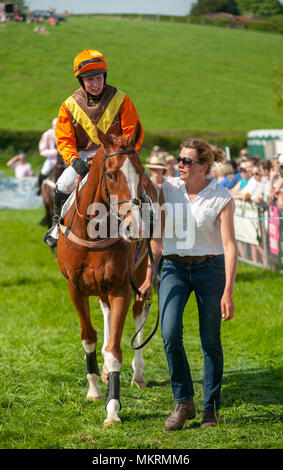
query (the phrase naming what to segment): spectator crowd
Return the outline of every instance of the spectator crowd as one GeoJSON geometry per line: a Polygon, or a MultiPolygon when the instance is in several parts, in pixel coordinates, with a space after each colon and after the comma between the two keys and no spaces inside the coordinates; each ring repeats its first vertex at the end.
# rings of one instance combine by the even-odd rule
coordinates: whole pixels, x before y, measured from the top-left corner
{"type": "MultiPolygon", "coordinates": [[[[275,155],[271,160],[263,160],[256,156],[249,156],[246,150],[242,148],[237,162],[234,160],[225,160],[221,163],[217,163],[212,167],[209,177],[216,178],[219,184],[224,187],[232,194],[234,199],[249,200],[261,205],[266,209],[271,202],[275,202],[279,209],[283,209],[283,154],[275,155]]],[[[179,176],[176,158],[156,145],[152,150],[149,157],[146,160],[145,167],[152,181],[158,190],[160,190],[164,181],[169,178],[179,176]]],[[[34,175],[31,164],[27,162],[25,153],[21,153],[7,161],[7,166],[13,167],[17,178],[32,176],[34,175]]]]}
{"type": "MultiPolygon", "coordinates": [[[[261,205],[266,209],[271,202],[276,202],[279,209],[283,209],[283,154],[276,155],[270,160],[264,160],[257,156],[249,156],[246,149],[241,149],[237,162],[233,159],[214,164],[210,173],[210,177],[216,178],[219,184],[227,189],[232,194],[234,199],[249,200],[261,205]]],[[[161,150],[159,146],[154,146],[145,166],[150,173],[150,178],[159,191],[163,183],[168,178],[178,176],[178,168],[176,158],[167,152],[161,150]]]]}
{"type": "Polygon", "coordinates": [[[249,200],[262,205],[265,209],[272,202],[276,202],[278,207],[281,209],[283,208],[283,154],[276,155],[270,160],[263,160],[256,156],[248,156],[247,152],[243,149],[237,163],[233,161],[220,164],[215,170],[219,184],[227,188],[235,199],[249,200]]]}

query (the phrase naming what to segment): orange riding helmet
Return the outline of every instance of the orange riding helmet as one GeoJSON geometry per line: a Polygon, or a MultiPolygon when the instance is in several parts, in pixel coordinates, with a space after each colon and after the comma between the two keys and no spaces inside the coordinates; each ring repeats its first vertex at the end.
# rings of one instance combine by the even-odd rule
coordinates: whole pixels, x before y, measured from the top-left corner
{"type": "Polygon", "coordinates": [[[82,51],[75,57],[73,66],[75,77],[78,78],[85,76],[93,75],[102,73],[105,75],[107,74],[108,68],[104,57],[100,51],[94,50],[86,49],[82,51]]]}

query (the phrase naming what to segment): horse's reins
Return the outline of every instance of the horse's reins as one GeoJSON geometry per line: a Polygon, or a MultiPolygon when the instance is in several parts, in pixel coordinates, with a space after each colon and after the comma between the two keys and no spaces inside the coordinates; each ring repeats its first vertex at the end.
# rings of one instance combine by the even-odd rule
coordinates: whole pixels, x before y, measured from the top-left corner
{"type": "Polygon", "coordinates": [[[75,206],[77,215],[81,218],[86,220],[89,218],[80,212],[78,202],[78,196],[79,186],[81,182],[83,176],[79,175],[76,186],[75,195],[75,206]]]}
{"type": "MultiPolygon", "coordinates": [[[[81,218],[87,220],[91,220],[91,218],[85,215],[80,213],[78,202],[78,199],[79,187],[82,180],[83,179],[81,175],[80,174],[77,180],[75,192],[75,206],[77,215],[81,218]]],[[[93,160],[93,157],[88,157],[86,160],[87,162],[93,160]]]]}
{"type": "MultiPolygon", "coordinates": [[[[144,320],[141,326],[138,330],[133,337],[131,341],[131,346],[134,350],[138,350],[144,347],[150,340],[153,337],[157,330],[159,322],[159,304],[157,309],[157,317],[155,326],[153,330],[145,341],[141,345],[134,347],[133,344],[137,336],[144,327],[146,322],[149,310],[151,303],[151,299],[145,299],[147,306],[144,320]]],[[[150,238],[147,238],[148,253],[150,258],[152,269],[153,267],[153,273],[156,280],[156,286],[158,302],[159,303],[159,282],[158,275],[155,264],[150,244],[150,238]]],[[[134,284],[132,280],[129,275],[130,283],[136,294],[140,297],[141,293],[139,290],[134,284]]]]}
{"type": "MultiPolygon", "coordinates": [[[[116,155],[125,154],[134,154],[138,155],[137,150],[131,149],[133,150],[120,150],[112,152],[103,156],[103,167],[102,178],[104,183],[104,187],[107,200],[111,211],[115,213],[113,206],[113,204],[130,203],[139,208],[142,206],[142,198],[134,198],[126,200],[112,201],[111,200],[107,184],[105,161],[109,158],[116,155]]],[[[148,314],[151,302],[149,299],[145,299],[147,306],[145,318],[142,325],[133,337],[131,341],[131,347],[136,350],[140,349],[146,345],[154,335],[157,330],[159,322],[159,308],[158,306],[157,318],[155,326],[152,332],[148,337],[141,345],[134,347],[133,344],[135,339],[139,333],[144,327],[148,314]]],[[[157,297],[159,298],[158,280],[158,276],[150,244],[150,240],[152,235],[152,230],[150,236],[147,240],[148,253],[149,255],[154,276],[157,281],[156,285],[157,293],[157,297]]],[[[79,176],[76,187],[75,196],[75,203],[76,211],[79,217],[89,221],[90,218],[80,213],[78,203],[78,195],[79,185],[83,177],[79,176]]],[[[130,275],[129,265],[127,269],[130,284],[135,293],[141,298],[141,293],[134,283],[130,275]]],[[[150,213],[151,221],[150,225],[152,226],[153,219],[153,213],[151,209],[150,213]]],[[[131,207],[125,215],[125,216],[131,211],[131,207]]],[[[116,215],[119,220],[121,220],[119,216],[116,215]]]]}

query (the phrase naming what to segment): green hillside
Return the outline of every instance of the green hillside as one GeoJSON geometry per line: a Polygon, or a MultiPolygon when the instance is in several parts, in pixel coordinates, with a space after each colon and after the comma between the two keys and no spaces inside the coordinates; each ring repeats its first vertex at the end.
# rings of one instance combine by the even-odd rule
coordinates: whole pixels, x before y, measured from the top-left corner
{"type": "Polygon", "coordinates": [[[273,104],[272,85],[275,78],[275,70],[282,61],[283,35],[186,24],[145,21],[118,18],[71,17],[56,27],[47,27],[49,34],[34,33],[34,24],[8,23],[0,29],[0,89],[1,96],[0,129],[34,130],[47,128],[64,100],[77,86],[77,81],[73,78],[72,63],[75,55],[84,48],[97,48],[105,54],[109,67],[109,82],[124,90],[134,101],[146,130],[165,132],[208,131],[220,133],[245,132],[254,128],[282,128],[283,117],[273,104]]]}

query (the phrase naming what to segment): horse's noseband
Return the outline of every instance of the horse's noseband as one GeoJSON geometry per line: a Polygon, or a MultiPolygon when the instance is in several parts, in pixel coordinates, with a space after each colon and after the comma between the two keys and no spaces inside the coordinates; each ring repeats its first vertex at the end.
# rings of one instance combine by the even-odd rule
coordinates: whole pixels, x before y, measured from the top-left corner
{"type": "Polygon", "coordinates": [[[104,155],[103,160],[104,161],[110,157],[114,156],[118,154],[134,154],[138,155],[138,152],[134,149],[130,150],[121,150],[117,151],[104,155]]]}

